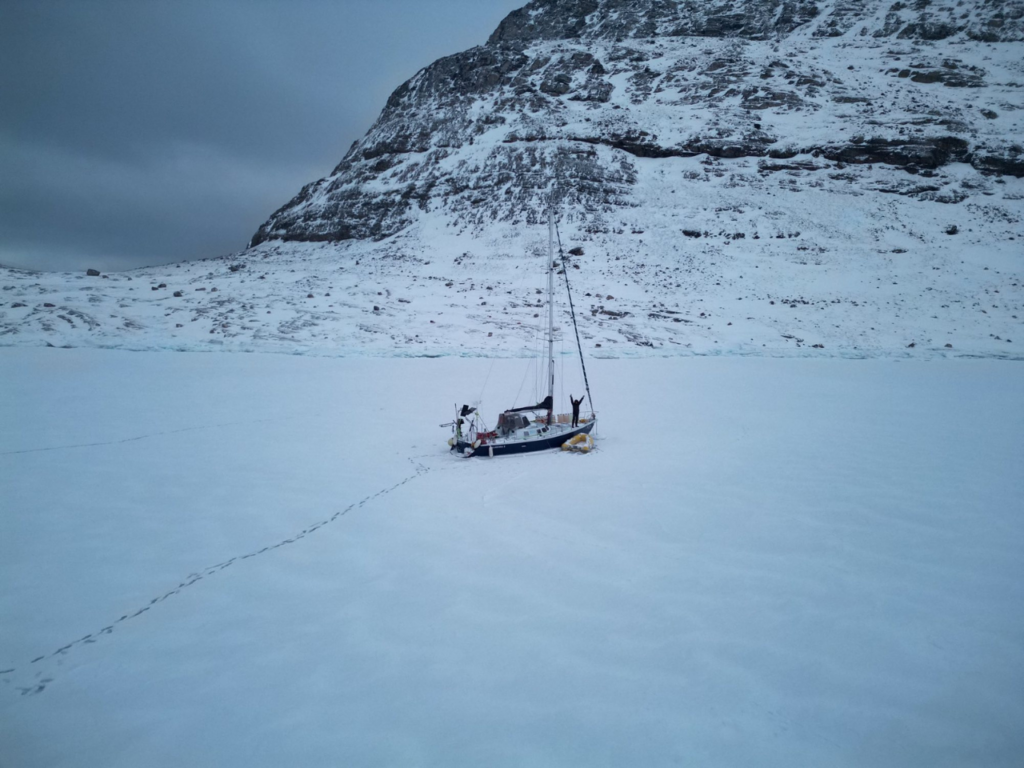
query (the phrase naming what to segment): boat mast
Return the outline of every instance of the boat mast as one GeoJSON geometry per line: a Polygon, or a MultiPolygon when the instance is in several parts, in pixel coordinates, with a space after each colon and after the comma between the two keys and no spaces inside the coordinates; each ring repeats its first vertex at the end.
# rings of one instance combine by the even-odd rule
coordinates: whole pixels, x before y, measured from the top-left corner
{"type": "Polygon", "coordinates": [[[548,213],[549,238],[547,259],[548,273],[548,380],[549,385],[548,398],[549,407],[547,417],[548,425],[552,424],[554,387],[554,378],[555,368],[553,355],[554,327],[553,288],[554,266],[553,256],[554,248],[554,221],[552,212],[549,208],[548,213]]]}
{"type": "Polygon", "coordinates": [[[593,420],[595,416],[582,347],[579,334],[569,280],[568,267],[560,239],[560,235],[556,226],[556,236],[558,239],[559,255],[564,275],[570,312],[577,344],[586,392],[586,396],[593,420]]]}

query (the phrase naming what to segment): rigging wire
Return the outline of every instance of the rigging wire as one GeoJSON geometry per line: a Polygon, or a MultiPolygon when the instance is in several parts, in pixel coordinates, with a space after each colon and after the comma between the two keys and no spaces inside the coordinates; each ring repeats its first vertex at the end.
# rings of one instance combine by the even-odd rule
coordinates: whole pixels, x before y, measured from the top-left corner
{"type": "Polygon", "coordinates": [[[594,408],[589,385],[582,348],[579,335],[569,282],[568,273],[568,264],[561,243],[559,230],[556,221],[555,226],[556,235],[558,239],[559,255],[562,262],[570,308],[571,315],[578,348],[588,401],[590,406],[591,412],[594,413],[594,408]]]}
{"type": "Polygon", "coordinates": [[[522,380],[518,391],[513,401],[513,407],[518,407],[520,395],[532,368],[532,361],[531,364],[526,367],[524,371],[524,375],[522,380]]]}
{"type": "Polygon", "coordinates": [[[480,403],[482,403],[483,396],[497,358],[492,358],[489,368],[482,387],[476,404],[479,406],[480,403]]]}
{"type": "Polygon", "coordinates": [[[529,361],[524,370],[524,375],[513,403],[513,407],[517,407],[520,401],[519,399],[527,380],[532,372],[533,374],[533,394],[535,397],[539,386],[538,380],[539,374],[539,368],[537,361],[541,352],[541,345],[543,341],[539,327],[535,326],[531,326],[532,335],[530,347],[529,347],[531,354],[529,361]]]}
{"type": "Polygon", "coordinates": [[[561,387],[560,390],[560,400],[563,410],[565,407],[565,383],[566,379],[565,370],[565,354],[564,350],[565,344],[565,338],[563,333],[560,338],[560,355],[559,353],[561,367],[559,377],[561,387]]]}
{"type": "Polygon", "coordinates": [[[534,361],[535,371],[535,393],[534,391],[535,402],[540,402],[543,398],[546,391],[546,330],[538,325],[537,350],[534,361]]]}

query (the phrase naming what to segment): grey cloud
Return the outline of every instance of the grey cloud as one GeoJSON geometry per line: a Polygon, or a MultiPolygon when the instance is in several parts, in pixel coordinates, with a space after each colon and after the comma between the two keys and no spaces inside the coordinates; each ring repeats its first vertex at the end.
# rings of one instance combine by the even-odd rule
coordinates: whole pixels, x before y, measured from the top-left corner
{"type": "Polygon", "coordinates": [[[0,262],[26,267],[67,268],[135,266],[215,255],[243,247],[255,228],[304,183],[327,174],[355,139],[368,128],[395,87],[436,58],[484,42],[497,23],[522,1],[482,3],[477,0],[342,2],[124,2],[113,0],[70,2],[8,0],[0,12],[0,262]]]}

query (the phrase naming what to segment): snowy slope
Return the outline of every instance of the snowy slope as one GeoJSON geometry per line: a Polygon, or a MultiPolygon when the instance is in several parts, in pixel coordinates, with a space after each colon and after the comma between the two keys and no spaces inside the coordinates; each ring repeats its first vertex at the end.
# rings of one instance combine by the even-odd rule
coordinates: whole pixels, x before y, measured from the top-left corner
{"type": "MultiPolygon", "coordinates": [[[[572,221],[561,225],[565,247],[583,247],[570,272],[586,352],[597,357],[699,353],[840,356],[992,356],[1019,359],[1024,341],[1024,230],[1020,216],[1024,182],[1013,178],[991,183],[992,197],[955,207],[877,193],[831,192],[814,186],[827,178],[828,170],[758,174],[756,160],[715,161],[694,158],[641,162],[648,203],[614,217],[615,235],[580,232],[572,221]],[[691,173],[703,181],[686,195],[674,182],[691,173]],[[679,199],[675,207],[655,208],[664,199],[679,199]]],[[[340,244],[264,244],[237,256],[97,277],[4,271],[0,276],[0,344],[300,352],[327,355],[527,355],[534,349],[542,319],[544,226],[493,225],[483,238],[428,217],[382,243],[351,241],[340,244]]],[[[867,183],[890,171],[847,170],[867,183]]],[[[568,323],[564,298],[559,323],[568,323]]]]}
{"type": "Polygon", "coordinates": [[[96,350],[7,349],[0,384],[0,584],[0,765],[21,768],[400,765],[700,766],[1017,766],[1024,751],[1024,572],[1020,555],[1024,539],[1024,390],[1016,366],[998,362],[721,359],[597,360],[590,375],[602,420],[597,453],[466,460],[448,456],[438,415],[488,377],[498,400],[483,403],[489,416],[516,393],[523,361],[322,359],[268,355],[131,354],[96,350]]]}

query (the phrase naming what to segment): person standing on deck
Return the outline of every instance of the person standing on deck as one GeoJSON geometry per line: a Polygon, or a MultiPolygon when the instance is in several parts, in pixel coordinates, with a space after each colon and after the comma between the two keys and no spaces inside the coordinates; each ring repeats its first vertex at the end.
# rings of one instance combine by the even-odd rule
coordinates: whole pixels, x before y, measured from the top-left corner
{"type": "Polygon", "coordinates": [[[573,412],[572,417],[572,427],[576,427],[578,426],[580,406],[586,396],[583,396],[578,400],[573,399],[570,393],[570,400],[572,404],[572,408],[573,412]]]}

